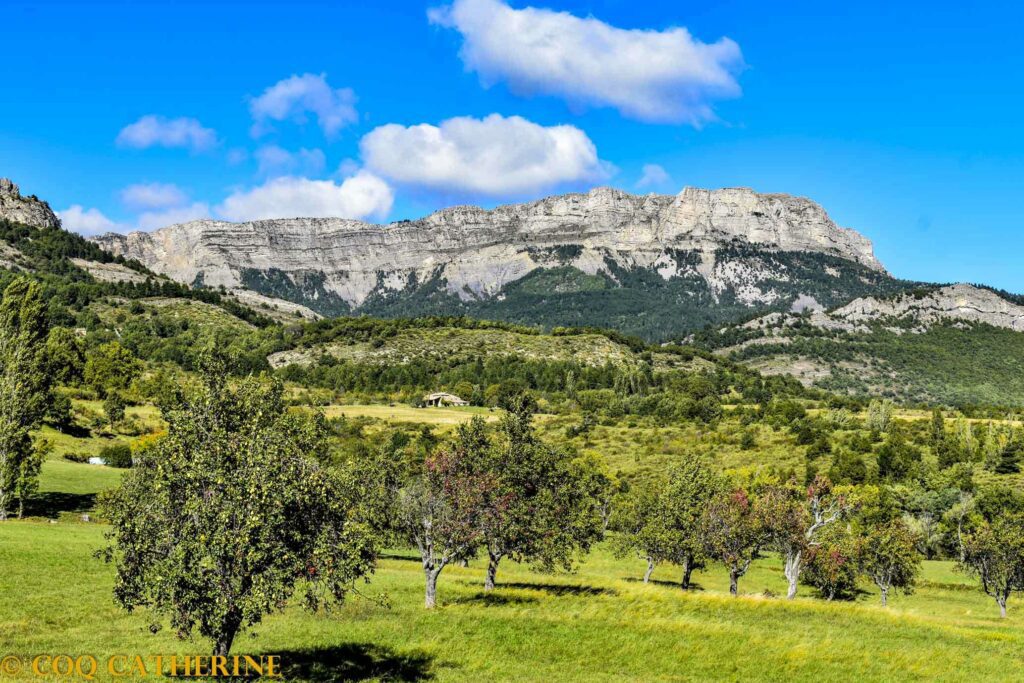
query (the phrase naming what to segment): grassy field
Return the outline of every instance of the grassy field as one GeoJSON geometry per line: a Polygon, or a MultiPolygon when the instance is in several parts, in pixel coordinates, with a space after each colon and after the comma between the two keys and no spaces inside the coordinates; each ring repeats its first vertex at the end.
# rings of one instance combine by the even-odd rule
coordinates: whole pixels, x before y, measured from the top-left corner
{"type": "MultiPolygon", "coordinates": [[[[267,619],[256,638],[240,638],[235,652],[280,654],[292,680],[545,680],[821,680],[963,680],[967,671],[975,680],[1001,680],[1024,663],[1024,619],[1013,610],[1005,622],[998,619],[995,605],[945,563],[926,563],[924,584],[914,596],[896,598],[887,610],[875,605],[875,594],[864,594],[854,603],[829,603],[807,596],[792,603],[763,595],[784,590],[779,561],[765,557],[741,583],[745,596],[729,598],[723,570],[715,568],[697,577],[700,589],[684,592],[672,583],[676,572],[667,567],[655,572],[656,584],[637,582],[643,564],[614,558],[601,548],[572,576],[544,576],[514,566],[504,567],[493,595],[481,593],[482,563],[446,569],[440,585],[442,607],[431,613],[422,608],[422,573],[417,559],[405,552],[387,556],[363,594],[389,596],[390,608],[358,596],[328,615],[309,615],[295,608],[267,619]]],[[[206,642],[179,642],[167,630],[151,635],[146,614],[125,614],[112,604],[112,570],[91,555],[103,540],[100,525],[9,522],[0,526],[0,570],[5,578],[0,593],[0,653],[24,656],[45,652],[89,653],[102,661],[116,653],[207,653],[206,642]]]]}
{"type": "Polygon", "coordinates": [[[333,405],[323,408],[324,414],[328,417],[343,415],[347,417],[367,417],[394,423],[420,423],[435,426],[454,426],[467,421],[478,415],[483,417],[488,421],[498,421],[499,412],[487,408],[473,407],[435,407],[420,408],[399,404],[392,405],[333,405]]]}
{"type": "MultiPolygon", "coordinates": [[[[287,668],[287,680],[590,681],[755,680],[1004,680],[1024,663],[1024,614],[1012,600],[1010,618],[1000,621],[995,604],[947,562],[925,562],[923,583],[913,596],[896,596],[884,610],[868,585],[853,603],[829,603],[814,597],[808,587],[794,603],[772,596],[785,592],[779,559],[764,557],[741,582],[742,597],[728,597],[726,573],[717,566],[696,576],[698,588],[684,593],[676,584],[676,568],[660,566],[651,585],[640,582],[643,562],[613,557],[607,547],[599,547],[573,575],[541,575],[511,564],[502,567],[498,588],[491,596],[482,593],[483,563],[447,568],[440,579],[440,608],[430,613],[422,608],[422,572],[417,558],[403,550],[387,553],[363,593],[327,615],[309,615],[294,607],[267,619],[255,638],[243,637],[236,644],[235,652],[278,654],[287,668]],[[389,608],[371,598],[386,594],[389,608]]],[[[112,654],[206,654],[210,648],[206,641],[180,642],[166,630],[151,635],[146,613],[126,614],[112,603],[112,569],[92,556],[103,543],[104,526],[65,516],[56,524],[45,520],[11,521],[0,525],[0,655],[27,656],[50,652],[90,654],[103,661],[112,654]]],[[[119,471],[51,459],[43,466],[42,491],[85,497],[116,483],[119,471]]]]}

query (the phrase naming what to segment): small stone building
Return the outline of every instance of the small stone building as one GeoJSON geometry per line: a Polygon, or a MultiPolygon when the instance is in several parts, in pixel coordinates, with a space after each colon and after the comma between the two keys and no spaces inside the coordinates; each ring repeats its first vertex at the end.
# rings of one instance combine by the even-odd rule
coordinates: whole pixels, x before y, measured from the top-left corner
{"type": "Polygon", "coordinates": [[[442,392],[434,392],[423,397],[423,402],[425,406],[441,407],[442,406],[465,406],[470,404],[467,401],[453,394],[442,392]]]}

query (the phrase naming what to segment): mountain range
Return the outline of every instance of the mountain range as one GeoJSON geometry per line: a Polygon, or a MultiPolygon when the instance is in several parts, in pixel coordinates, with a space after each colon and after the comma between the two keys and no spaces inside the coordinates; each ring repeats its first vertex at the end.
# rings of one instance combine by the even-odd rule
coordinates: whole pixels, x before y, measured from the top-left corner
{"type": "Polygon", "coordinates": [[[325,316],[365,313],[384,316],[438,314],[460,314],[551,326],[608,326],[660,342],[752,312],[790,308],[809,298],[831,307],[865,294],[894,291],[902,287],[875,258],[870,241],[853,230],[837,226],[818,204],[803,198],[739,188],[712,191],[688,188],[675,196],[631,194],[602,187],[585,194],[570,194],[487,210],[466,205],[445,209],[418,220],[379,225],[334,218],[299,218],[232,223],[204,220],[170,226],[151,233],[108,234],[94,239],[104,249],[135,260],[182,283],[249,290],[301,304],[325,316]]]}
{"type": "MultiPolygon", "coordinates": [[[[858,395],[887,395],[912,402],[1024,404],[1024,298],[980,286],[919,284],[892,277],[874,255],[870,240],[836,224],[820,206],[808,199],[741,188],[715,190],[685,189],[676,196],[634,195],[608,188],[489,209],[461,206],[444,209],[419,220],[377,225],[339,218],[294,218],[233,223],[205,220],[173,225],[150,233],[108,234],[90,239],[110,256],[101,261],[74,259],[74,265],[100,281],[141,280],[153,273],[196,288],[216,288],[230,300],[281,320],[363,314],[384,317],[460,315],[547,327],[605,327],[659,342],[688,342],[769,374],[789,373],[808,385],[858,395]]],[[[0,219],[50,229],[60,222],[44,201],[22,195],[11,181],[0,181],[0,219]]],[[[0,244],[0,267],[15,268],[23,261],[9,244],[0,244]]]]}

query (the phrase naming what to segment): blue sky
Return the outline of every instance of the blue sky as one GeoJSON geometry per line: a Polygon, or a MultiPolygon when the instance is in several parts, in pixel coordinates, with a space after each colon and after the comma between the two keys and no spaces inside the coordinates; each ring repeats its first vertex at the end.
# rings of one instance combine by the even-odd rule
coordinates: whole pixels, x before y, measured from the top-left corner
{"type": "Polygon", "coordinates": [[[0,173],[48,201],[80,230],[127,229],[200,215],[239,219],[299,211],[391,220],[417,216],[451,203],[495,204],[606,184],[633,191],[676,192],[684,186],[743,186],[807,196],[822,204],[837,222],[870,236],[882,261],[898,276],[933,281],[973,281],[1024,292],[1022,218],[1024,214],[1024,52],[1018,45],[1024,10],[1016,3],[989,2],[966,10],[958,3],[683,2],[460,0],[445,2],[60,2],[8,0],[4,4],[5,38],[0,47],[5,76],[0,95],[0,173]]]}

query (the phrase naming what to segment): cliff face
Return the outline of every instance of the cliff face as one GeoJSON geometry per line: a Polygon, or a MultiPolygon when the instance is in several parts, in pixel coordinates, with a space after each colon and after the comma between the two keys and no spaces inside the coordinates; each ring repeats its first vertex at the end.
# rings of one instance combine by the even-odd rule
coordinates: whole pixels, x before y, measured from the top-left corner
{"type": "Polygon", "coordinates": [[[1017,378],[1024,356],[1024,308],[1019,297],[1006,296],[986,288],[965,284],[922,287],[888,296],[868,295],[828,311],[819,306],[805,306],[802,314],[776,311],[742,324],[697,333],[699,341],[716,349],[716,353],[750,366],[766,374],[790,374],[809,386],[867,397],[883,394],[907,401],[948,404],[1023,405],[1024,398],[1017,378]]]}
{"type": "Polygon", "coordinates": [[[944,320],[978,322],[1016,331],[1024,331],[1024,307],[1008,301],[992,291],[966,284],[956,284],[939,288],[923,294],[906,293],[889,299],[877,299],[873,297],[860,298],[832,312],[829,318],[851,325],[889,318],[911,320],[925,326],[944,320]]]}
{"type": "MultiPolygon", "coordinates": [[[[688,188],[676,196],[637,196],[602,187],[585,194],[571,194],[488,210],[465,206],[441,210],[422,219],[376,226],[352,220],[302,218],[231,223],[206,220],[170,226],[152,233],[108,234],[95,239],[104,248],[138,261],[177,280],[238,288],[246,284],[247,274],[279,272],[296,284],[315,276],[320,292],[335,295],[355,309],[372,295],[399,292],[433,279],[443,281],[448,293],[464,301],[495,297],[507,285],[542,267],[569,266],[591,275],[610,272],[610,266],[654,269],[664,279],[690,275],[702,277],[713,291],[750,279],[752,273],[723,267],[715,258],[716,249],[741,244],[773,251],[812,252],[838,257],[883,274],[884,270],[873,254],[871,242],[854,231],[838,227],[820,206],[806,199],[786,195],[760,194],[748,189],[703,190],[688,188]],[[683,263],[673,254],[682,251],[699,253],[696,263],[683,263]]],[[[755,300],[765,301],[755,292],[747,292],[755,300]]]]}
{"type": "Polygon", "coordinates": [[[22,197],[18,186],[8,179],[0,177],[0,218],[41,228],[60,227],[60,221],[46,202],[37,199],[33,197],[22,197]]]}
{"type": "Polygon", "coordinates": [[[961,283],[917,292],[907,292],[884,298],[870,296],[858,298],[845,305],[828,312],[813,306],[809,315],[804,317],[794,313],[772,313],[750,321],[741,326],[744,330],[765,332],[765,337],[746,341],[745,344],[785,341],[786,330],[795,326],[808,324],[817,328],[843,332],[869,332],[872,324],[880,324],[898,334],[924,332],[934,324],[946,322],[982,323],[1024,333],[1024,306],[1012,302],[988,289],[961,283]]]}

